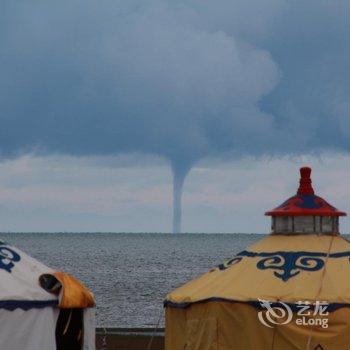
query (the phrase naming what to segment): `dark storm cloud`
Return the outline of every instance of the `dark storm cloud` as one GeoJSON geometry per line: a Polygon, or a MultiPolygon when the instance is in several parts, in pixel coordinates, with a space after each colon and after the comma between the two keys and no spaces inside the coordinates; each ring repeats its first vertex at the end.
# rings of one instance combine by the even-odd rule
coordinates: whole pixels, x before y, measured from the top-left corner
{"type": "Polygon", "coordinates": [[[4,157],[28,150],[77,154],[113,154],[121,152],[140,151],[165,156],[177,167],[187,168],[199,158],[209,153],[231,150],[253,152],[261,151],[261,147],[273,132],[273,118],[258,108],[258,101],[275,87],[279,76],[278,68],[267,51],[251,44],[239,35],[235,36],[206,23],[209,15],[201,12],[201,4],[184,5],[157,1],[127,2],[97,2],[87,1],[46,3],[34,2],[7,3],[1,12],[0,148],[4,157]],[[255,146],[246,137],[255,138],[255,146]]]}
{"type": "Polygon", "coordinates": [[[92,1],[58,2],[30,1],[2,3],[0,41],[1,46],[0,59],[0,150],[4,157],[28,151],[68,153],[76,155],[111,154],[140,151],[165,156],[177,167],[189,168],[197,159],[210,154],[256,154],[281,152],[314,151],[324,148],[348,149],[350,67],[349,22],[350,6],[347,2],[311,1],[222,1],[218,2],[192,0],[186,3],[161,1],[92,1]]]}
{"type": "Polygon", "coordinates": [[[298,151],[319,150],[329,149],[348,152],[350,143],[350,43],[348,39],[350,32],[350,23],[348,19],[350,14],[350,3],[346,1],[333,2],[329,1],[298,1],[287,2],[283,14],[275,18],[268,37],[261,41],[261,45],[269,51],[283,73],[283,77],[274,91],[263,100],[262,108],[269,110],[275,117],[275,123],[278,127],[289,130],[295,135],[298,151]]]}

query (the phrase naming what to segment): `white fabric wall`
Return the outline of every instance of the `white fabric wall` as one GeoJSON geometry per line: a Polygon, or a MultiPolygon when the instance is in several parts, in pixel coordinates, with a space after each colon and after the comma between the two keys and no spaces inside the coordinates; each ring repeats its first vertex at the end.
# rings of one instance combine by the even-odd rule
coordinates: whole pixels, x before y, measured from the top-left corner
{"type": "Polygon", "coordinates": [[[16,309],[13,311],[8,311],[4,309],[0,309],[0,350],[56,350],[55,331],[57,321],[59,313],[59,309],[50,307],[46,307],[41,309],[31,309],[27,311],[20,309],[16,309]]]}

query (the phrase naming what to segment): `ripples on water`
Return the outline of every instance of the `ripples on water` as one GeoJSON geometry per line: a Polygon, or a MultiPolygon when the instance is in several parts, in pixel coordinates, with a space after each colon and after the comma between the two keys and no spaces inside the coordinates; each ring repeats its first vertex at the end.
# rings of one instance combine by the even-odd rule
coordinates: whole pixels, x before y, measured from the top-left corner
{"type": "Polygon", "coordinates": [[[225,259],[231,257],[264,236],[256,234],[156,234],[144,233],[139,234],[113,233],[14,233],[10,234],[1,234],[0,238],[21,249],[54,269],[63,270],[75,276],[85,283],[94,293],[97,301],[97,324],[101,326],[124,327],[149,327],[155,325],[163,310],[162,303],[165,296],[168,292],[219,264],[225,259]]]}

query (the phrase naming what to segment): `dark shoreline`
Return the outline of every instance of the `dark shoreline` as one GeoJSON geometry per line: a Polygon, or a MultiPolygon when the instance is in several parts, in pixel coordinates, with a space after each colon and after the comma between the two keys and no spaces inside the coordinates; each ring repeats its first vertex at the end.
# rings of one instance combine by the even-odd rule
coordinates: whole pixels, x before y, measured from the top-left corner
{"type": "Polygon", "coordinates": [[[114,328],[108,327],[104,328],[96,328],[96,350],[112,350],[116,349],[125,350],[164,350],[164,328],[114,328]]]}

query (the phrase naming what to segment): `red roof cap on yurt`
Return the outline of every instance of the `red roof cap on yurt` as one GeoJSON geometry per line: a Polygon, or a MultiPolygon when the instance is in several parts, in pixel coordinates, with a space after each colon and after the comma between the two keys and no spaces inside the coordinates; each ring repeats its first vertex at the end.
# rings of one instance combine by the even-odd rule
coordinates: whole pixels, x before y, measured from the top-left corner
{"type": "Polygon", "coordinates": [[[311,167],[302,167],[300,170],[300,184],[296,195],[288,199],[279,206],[272,210],[265,213],[265,215],[272,216],[303,216],[307,215],[322,216],[346,216],[347,214],[335,208],[322,198],[315,195],[312,185],[311,176],[311,167]]]}

